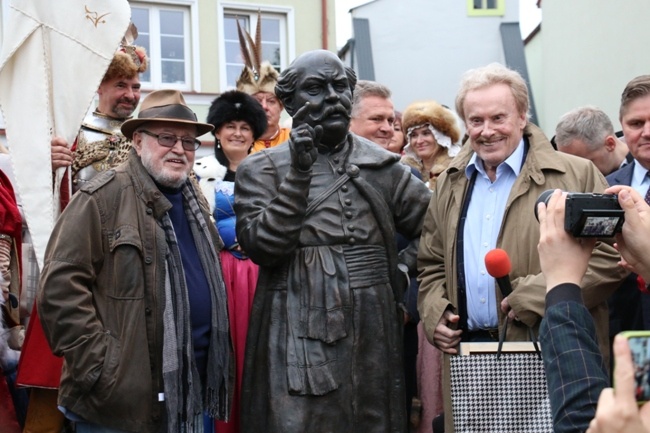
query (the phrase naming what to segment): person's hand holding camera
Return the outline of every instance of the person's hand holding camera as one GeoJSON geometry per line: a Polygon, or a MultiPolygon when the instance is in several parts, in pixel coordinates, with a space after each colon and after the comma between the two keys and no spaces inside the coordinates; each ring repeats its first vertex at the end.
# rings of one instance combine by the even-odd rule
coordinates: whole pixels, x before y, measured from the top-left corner
{"type": "Polygon", "coordinates": [[[604,192],[618,195],[618,200],[621,207],[625,212],[625,222],[622,228],[622,233],[616,235],[616,247],[622,256],[621,265],[627,269],[640,275],[646,282],[650,282],[650,208],[643,198],[637,191],[630,187],[618,185],[609,188],[604,192]]]}
{"type": "Polygon", "coordinates": [[[558,189],[553,192],[546,204],[542,201],[538,205],[537,213],[540,224],[540,236],[538,247],[541,269],[546,279],[547,291],[562,283],[573,283],[579,285],[586,271],[596,240],[595,238],[575,238],[565,230],[565,208],[567,193],[558,189]]]}

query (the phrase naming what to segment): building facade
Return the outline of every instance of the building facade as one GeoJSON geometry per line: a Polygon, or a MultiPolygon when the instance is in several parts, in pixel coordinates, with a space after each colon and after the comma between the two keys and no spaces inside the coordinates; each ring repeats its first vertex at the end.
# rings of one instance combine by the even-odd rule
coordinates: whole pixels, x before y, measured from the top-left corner
{"type": "MultiPolygon", "coordinates": [[[[149,54],[150,62],[149,70],[141,77],[143,97],[151,91],[166,88],[174,88],[182,91],[188,103],[200,119],[205,119],[211,101],[221,92],[232,89],[243,67],[237,34],[236,20],[254,36],[259,12],[261,16],[263,59],[268,60],[280,71],[289,65],[296,56],[306,51],[322,48],[335,50],[335,0],[129,0],[133,21],[139,30],[135,44],[144,46],[149,54]]],[[[3,30],[7,27],[4,19],[10,0],[0,0],[0,22],[3,30]]],[[[0,117],[0,136],[4,137],[2,131],[4,123],[0,117]]],[[[202,137],[208,145],[212,138],[207,135],[202,137]]]]}
{"type": "MultiPolygon", "coordinates": [[[[510,31],[507,26],[518,30],[519,10],[519,0],[375,0],[352,9],[354,47],[346,56],[346,60],[358,71],[360,78],[373,79],[391,88],[396,109],[402,110],[414,100],[433,99],[449,107],[453,107],[461,76],[466,70],[495,62],[508,63],[510,31]]],[[[520,33],[516,33],[517,42],[521,43],[520,33]]],[[[518,48],[523,56],[523,44],[518,48]]],[[[519,70],[521,65],[512,65],[519,70]]]]}
{"type": "Polygon", "coordinates": [[[620,103],[620,95],[628,81],[639,75],[650,73],[650,58],[644,55],[650,35],[650,29],[646,24],[646,17],[650,16],[650,3],[645,0],[627,0],[623,3],[604,0],[545,0],[541,3],[543,18],[540,27],[527,38],[525,48],[533,91],[536,96],[540,126],[549,136],[553,136],[557,122],[562,115],[574,108],[585,105],[597,105],[609,115],[616,129],[620,128],[618,111],[620,103]]]}

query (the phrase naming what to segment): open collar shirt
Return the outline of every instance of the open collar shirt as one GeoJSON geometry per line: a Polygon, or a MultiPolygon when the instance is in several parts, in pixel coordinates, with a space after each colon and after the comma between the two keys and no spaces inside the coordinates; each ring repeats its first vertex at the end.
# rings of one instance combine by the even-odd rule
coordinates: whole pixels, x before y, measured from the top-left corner
{"type": "Polygon", "coordinates": [[[468,328],[471,331],[482,329],[498,328],[498,312],[495,288],[495,279],[488,274],[484,260],[486,253],[496,247],[498,235],[501,227],[510,191],[520,173],[524,156],[524,140],[522,139],[513,153],[497,167],[496,179],[492,183],[485,170],[482,162],[475,152],[464,171],[469,180],[476,173],[476,178],[467,212],[467,218],[464,227],[464,268],[466,285],[468,328]]]}
{"type": "Polygon", "coordinates": [[[632,178],[630,186],[638,192],[644,198],[650,187],[650,178],[646,175],[648,175],[648,170],[641,165],[636,159],[634,164],[632,178]]]}

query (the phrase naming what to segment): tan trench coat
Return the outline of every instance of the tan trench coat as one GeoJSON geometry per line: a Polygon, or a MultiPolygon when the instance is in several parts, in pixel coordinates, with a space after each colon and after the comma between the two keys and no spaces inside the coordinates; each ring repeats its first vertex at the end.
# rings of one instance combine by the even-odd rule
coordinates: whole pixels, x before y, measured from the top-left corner
{"type": "MultiPolygon", "coordinates": [[[[496,245],[508,252],[512,262],[511,279],[514,292],[509,296],[509,303],[521,321],[537,331],[545,307],[545,280],[541,272],[537,247],[539,236],[539,225],[534,216],[534,206],[539,195],[545,190],[555,188],[573,192],[602,192],[607,185],[603,176],[590,161],[555,151],[540,129],[529,123],[523,132],[530,144],[526,160],[510,194],[496,245]]],[[[447,307],[457,310],[456,233],[460,211],[468,184],[464,170],[474,152],[467,142],[463,149],[438,180],[425,218],[418,257],[418,263],[420,288],[418,306],[428,340],[432,343],[435,328],[447,307]]],[[[598,242],[582,283],[584,300],[595,320],[600,348],[607,359],[609,355],[607,298],[613,293],[627,273],[617,265],[619,255],[611,245],[598,242]]],[[[443,385],[446,431],[454,432],[451,405],[449,369],[450,355],[444,355],[443,385]]],[[[525,327],[509,326],[507,336],[508,341],[529,340],[525,327]]],[[[503,297],[495,284],[497,307],[503,297]]],[[[499,328],[503,325],[504,315],[499,311],[499,328]]]]}

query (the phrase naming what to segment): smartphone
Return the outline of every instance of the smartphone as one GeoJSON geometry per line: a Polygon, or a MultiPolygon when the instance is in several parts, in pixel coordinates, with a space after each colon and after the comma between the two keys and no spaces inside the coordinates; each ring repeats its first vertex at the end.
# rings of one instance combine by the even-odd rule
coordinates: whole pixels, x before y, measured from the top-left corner
{"type": "Polygon", "coordinates": [[[638,404],[642,404],[650,400],[650,331],[626,331],[619,333],[628,339],[629,345],[632,355],[635,371],[635,396],[638,404]]]}

